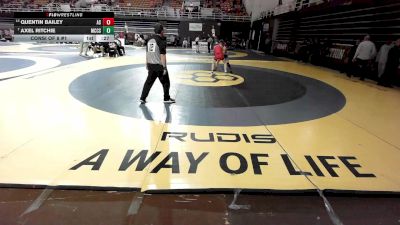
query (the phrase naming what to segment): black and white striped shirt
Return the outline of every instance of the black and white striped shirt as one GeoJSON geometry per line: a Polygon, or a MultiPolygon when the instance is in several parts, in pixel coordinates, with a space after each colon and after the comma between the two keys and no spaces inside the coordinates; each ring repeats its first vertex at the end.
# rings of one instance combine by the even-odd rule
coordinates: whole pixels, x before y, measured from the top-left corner
{"type": "Polygon", "coordinates": [[[150,70],[157,71],[161,71],[163,70],[163,66],[161,60],[161,54],[166,54],[166,39],[161,37],[158,35],[154,35],[148,39],[146,51],[146,55],[147,65],[149,69],[150,70]]]}

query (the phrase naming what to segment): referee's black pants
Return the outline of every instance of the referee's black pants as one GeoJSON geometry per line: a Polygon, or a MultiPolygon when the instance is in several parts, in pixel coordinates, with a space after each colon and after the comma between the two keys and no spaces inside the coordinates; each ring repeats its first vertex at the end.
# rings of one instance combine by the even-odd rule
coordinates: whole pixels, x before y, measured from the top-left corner
{"type": "Polygon", "coordinates": [[[144,85],[140,99],[142,100],[146,100],[150,90],[154,83],[157,78],[159,79],[163,87],[164,95],[164,100],[168,100],[170,99],[169,90],[170,86],[170,82],[168,72],[164,75],[163,76],[163,71],[159,71],[149,70],[148,72],[148,76],[144,85]]]}

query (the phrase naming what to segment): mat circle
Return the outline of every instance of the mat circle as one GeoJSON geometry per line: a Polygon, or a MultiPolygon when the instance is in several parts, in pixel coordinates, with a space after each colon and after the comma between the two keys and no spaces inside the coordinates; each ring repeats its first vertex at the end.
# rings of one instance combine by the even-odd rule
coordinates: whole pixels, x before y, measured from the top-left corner
{"type": "Polygon", "coordinates": [[[71,45],[59,45],[55,46],[45,46],[33,47],[29,49],[35,51],[52,52],[63,52],[67,53],[70,52],[74,52],[79,53],[80,47],[76,45],[77,46],[71,45]]]}
{"type": "Polygon", "coordinates": [[[35,61],[26,59],[8,58],[1,58],[0,63],[0,73],[3,73],[20,69],[25,68],[32,66],[36,63],[35,61]]]}
{"type": "MultiPolygon", "coordinates": [[[[335,113],[344,107],[346,101],[343,94],[331,86],[318,80],[294,74],[274,70],[243,66],[234,67],[235,73],[242,74],[245,82],[235,86],[219,87],[200,87],[176,83],[174,74],[183,69],[192,70],[204,70],[211,65],[205,64],[169,64],[170,78],[172,82],[171,95],[176,98],[177,103],[173,105],[173,111],[168,122],[180,124],[211,126],[252,126],[270,124],[282,124],[306,121],[320,118],[335,113]]],[[[143,111],[138,106],[138,102],[146,76],[146,68],[142,65],[116,67],[94,71],[83,75],[74,80],[69,87],[70,93],[77,99],[92,107],[111,113],[140,119],[144,118],[143,111]]],[[[146,109],[154,113],[164,113],[162,103],[163,95],[161,85],[156,81],[147,100],[146,109]]]]}

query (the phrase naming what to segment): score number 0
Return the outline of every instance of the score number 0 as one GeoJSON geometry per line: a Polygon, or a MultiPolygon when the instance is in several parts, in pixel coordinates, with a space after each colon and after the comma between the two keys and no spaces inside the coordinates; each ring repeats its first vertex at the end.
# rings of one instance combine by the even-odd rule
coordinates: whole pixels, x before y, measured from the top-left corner
{"type": "Polygon", "coordinates": [[[114,18],[103,18],[102,22],[103,22],[102,26],[113,26],[114,24],[114,18]]]}

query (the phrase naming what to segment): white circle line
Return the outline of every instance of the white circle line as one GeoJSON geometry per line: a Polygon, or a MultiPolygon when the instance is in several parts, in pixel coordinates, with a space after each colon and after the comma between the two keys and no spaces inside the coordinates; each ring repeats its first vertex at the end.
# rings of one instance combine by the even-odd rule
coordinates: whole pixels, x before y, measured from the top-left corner
{"type": "Polygon", "coordinates": [[[28,67],[6,72],[0,73],[0,79],[2,79],[19,76],[23,75],[37,72],[56,67],[60,65],[61,64],[60,60],[52,58],[37,57],[29,56],[0,56],[0,58],[1,58],[24,59],[33,61],[36,63],[33,65],[28,67]]]}

